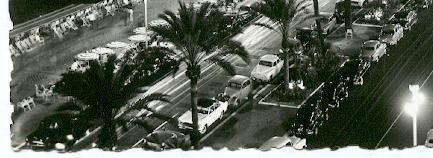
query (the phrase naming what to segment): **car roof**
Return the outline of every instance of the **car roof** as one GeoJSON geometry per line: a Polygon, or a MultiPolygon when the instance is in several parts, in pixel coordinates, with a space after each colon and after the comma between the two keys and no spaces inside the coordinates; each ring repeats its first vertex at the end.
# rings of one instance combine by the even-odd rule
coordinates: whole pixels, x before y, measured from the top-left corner
{"type": "Polygon", "coordinates": [[[279,57],[275,55],[267,54],[263,56],[259,59],[262,61],[268,61],[273,62],[279,59],[279,57]]]}
{"type": "Polygon", "coordinates": [[[394,28],[395,28],[397,24],[387,24],[383,26],[382,29],[383,30],[394,30],[394,28]]]}
{"type": "Polygon", "coordinates": [[[368,47],[373,47],[381,42],[378,41],[376,40],[369,40],[365,42],[364,42],[363,46],[368,47]]]}
{"type": "Polygon", "coordinates": [[[248,79],[250,78],[242,75],[236,75],[232,77],[229,79],[229,82],[240,83],[242,83],[246,81],[246,80],[250,80],[248,79]]]}
{"type": "Polygon", "coordinates": [[[400,11],[395,13],[394,16],[394,17],[399,18],[404,18],[409,14],[410,10],[402,10],[400,11]]]}

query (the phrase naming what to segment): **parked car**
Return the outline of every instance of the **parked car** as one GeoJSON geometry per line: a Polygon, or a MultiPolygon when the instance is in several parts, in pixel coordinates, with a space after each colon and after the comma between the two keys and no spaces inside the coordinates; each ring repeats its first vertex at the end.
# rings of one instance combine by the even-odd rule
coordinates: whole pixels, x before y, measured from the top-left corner
{"type": "MultiPolygon", "coordinates": [[[[368,0],[349,0],[351,1],[351,5],[357,7],[363,7],[366,3],[367,5],[368,0]]],[[[336,4],[337,3],[343,2],[346,0],[337,0],[336,4]]]]}
{"type": "Polygon", "coordinates": [[[425,144],[426,147],[433,148],[433,129],[430,129],[427,134],[427,136],[425,144]]]}
{"type": "MultiPolygon", "coordinates": [[[[336,22],[336,19],[334,15],[331,13],[324,12],[320,12],[321,19],[320,17],[320,22],[323,34],[327,35],[331,34],[329,33],[335,29],[336,22]]],[[[316,23],[314,22],[311,27],[312,27],[313,31],[316,27],[316,23]]]]}
{"type": "Polygon", "coordinates": [[[360,58],[365,60],[374,61],[378,62],[381,57],[385,54],[386,54],[386,44],[384,43],[382,43],[376,40],[369,40],[365,42],[364,42],[362,47],[361,50],[360,58]]]}
{"type": "Polygon", "coordinates": [[[382,29],[379,38],[380,41],[386,43],[390,45],[395,45],[403,36],[404,35],[403,30],[404,30],[402,26],[399,24],[387,24],[382,27],[382,29]]]}
{"type": "MultiPolygon", "coordinates": [[[[198,112],[198,128],[200,133],[203,134],[207,131],[208,127],[210,126],[218,120],[223,118],[226,111],[227,111],[228,107],[228,102],[226,101],[222,102],[213,98],[198,98],[197,108],[198,112]]],[[[186,112],[178,118],[178,126],[180,129],[187,130],[191,130],[192,128],[192,114],[191,110],[189,110],[186,112]]]]}
{"type": "Polygon", "coordinates": [[[276,55],[272,55],[268,54],[263,56],[262,56],[259,61],[259,62],[253,70],[252,69],[251,76],[252,80],[259,82],[268,82],[278,75],[278,73],[282,70],[283,66],[283,61],[276,55]]]}
{"type": "Polygon", "coordinates": [[[271,138],[264,143],[259,147],[259,150],[266,151],[270,150],[273,148],[279,149],[285,146],[291,146],[298,150],[299,150],[303,149],[307,147],[305,138],[302,139],[295,136],[289,136],[286,134],[282,136],[275,136],[271,138]]]}
{"type": "Polygon", "coordinates": [[[158,151],[160,151],[168,149],[175,149],[179,148],[184,149],[188,149],[191,144],[189,137],[182,133],[176,131],[166,130],[157,130],[147,135],[142,144],[142,148],[158,151]]]}
{"type": "Polygon", "coordinates": [[[404,27],[405,30],[411,30],[411,28],[417,21],[417,14],[415,11],[411,10],[403,10],[394,14],[391,19],[391,23],[395,24],[399,24],[404,27]]]}
{"type": "Polygon", "coordinates": [[[296,28],[296,34],[295,38],[299,40],[300,41],[302,45],[307,46],[312,45],[310,44],[314,43],[313,39],[317,36],[316,35],[313,30],[309,27],[299,27],[301,28],[296,28]]]}
{"type": "Polygon", "coordinates": [[[229,96],[228,104],[232,107],[236,107],[240,106],[240,104],[247,100],[249,95],[251,92],[253,88],[252,86],[252,82],[250,78],[242,75],[235,75],[229,79],[228,84],[225,89],[224,94],[225,95],[229,96]]]}

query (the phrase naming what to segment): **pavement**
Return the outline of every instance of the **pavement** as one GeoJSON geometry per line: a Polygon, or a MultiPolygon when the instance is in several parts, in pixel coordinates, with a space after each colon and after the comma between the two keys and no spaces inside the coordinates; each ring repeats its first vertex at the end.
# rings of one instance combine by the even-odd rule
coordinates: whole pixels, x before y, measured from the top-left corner
{"type": "MultiPolygon", "coordinates": [[[[127,40],[127,37],[133,34],[132,30],[144,21],[144,5],[139,5],[134,8],[134,22],[128,26],[123,25],[126,14],[120,12],[112,17],[109,16],[99,21],[96,27],[88,28],[84,28],[69,34],[63,39],[58,39],[47,41],[45,45],[37,48],[27,53],[17,57],[13,57],[13,70],[11,74],[12,80],[10,84],[11,86],[11,101],[14,103],[22,99],[35,93],[34,86],[36,84],[47,84],[52,83],[59,79],[61,73],[65,72],[66,68],[73,63],[73,57],[78,54],[95,47],[102,46],[112,41],[123,40],[127,40]]],[[[149,22],[157,18],[158,14],[162,13],[163,10],[173,10],[178,8],[178,2],[174,3],[170,0],[161,0],[155,1],[149,1],[148,16],[149,22]]],[[[200,0],[180,0],[187,2],[200,0]]]]}
{"type": "MultiPolygon", "coordinates": [[[[428,101],[422,108],[419,113],[418,124],[418,144],[421,145],[424,143],[428,129],[433,128],[433,107],[431,103],[433,95],[432,91],[433,81],[430,74],[433,70],[433,36],[433,27],[429,21],[425,20],[419,20],[410,32],[405,32],[405,35],[397,45],[392,47],[388,48],[388,55],[381,58],[378,63],[374,63],[370,69],[364,77],[364,85],[355,88],[350,92],[349,96],[338,109],[331,111],[330,120],[323,125],[319,130],[319,134],[307,141],[308,145],[312,148],[332,147],[335,148],[344,147],[350,145],[358,145],[364,148],[388,147],[393,148],[403,148],[412,146],[412,122],[411,118],[402,112],[404,104],[410,95],[408,84],[415,82],[423,86],[421,90],[425,95],[428,101]]],[[[432,8],[419,12],[419,19],[427,19],[433,15],[432,8]]]]}

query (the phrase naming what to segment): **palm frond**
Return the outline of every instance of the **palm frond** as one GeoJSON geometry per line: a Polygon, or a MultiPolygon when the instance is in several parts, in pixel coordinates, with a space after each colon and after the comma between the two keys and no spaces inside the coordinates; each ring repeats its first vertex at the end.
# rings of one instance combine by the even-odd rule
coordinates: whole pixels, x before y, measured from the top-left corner
{"type": "Polygon", "coordinates": [[[242,43],[232,40],[228,40],[230,41],[225,42],[223,47],[220,49],[218,54],[221,56],[225,56],[229,54],[238,56],[239,57],[246,63],[248,64],[250,63],[250,59],[248,51],[246,50],[244,46],[242,46],[242,43]]]}
{"type": "Polygon", "coordinates": [[[170,103],[170,100],[168,98],[169,96],[165,94],[159,93],[155,93],[148,95],[143,98],[139,99],[138,101],[131,105],[130,105],[129,109],[131,110],[138,109],[136,110],[145,109],[149,111],[153,111],[152,109],[148,107],[148,104],[153,101],[160,101],[168,103],[170,103]]]}
{"type": "Polygon", "coordinates": [[[231,75],[235,75],[236,73],[235,69],[233,65],[231,65],[231,63],[222,58],[218,56],[213,56],[209,58],[206,60],[212,63],[214,63],[223,69],[228,73],[231,75]]]}
{"type": "Polygon", "coordinates": [[[268,24],[264,23],[253,23],[253,25],[266,28],[270,30],[274,31],[278,33],[281,33],[278,31],[279,30],[275,28],[268,24]]]}

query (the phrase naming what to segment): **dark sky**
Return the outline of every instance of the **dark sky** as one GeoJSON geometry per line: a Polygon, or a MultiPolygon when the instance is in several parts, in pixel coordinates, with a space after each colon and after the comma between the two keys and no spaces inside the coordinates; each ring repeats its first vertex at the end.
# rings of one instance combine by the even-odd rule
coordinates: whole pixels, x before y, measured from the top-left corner
{"type": "Polygon", "coordinates": [[[9,10],[11,18],[14,24],[18,24],[29,20],[37,17],[41,15],[46,14],[53,11],[64,7],[71,4],[90,3],[94,3],[102,0],[9,0],[9,10]]]}

